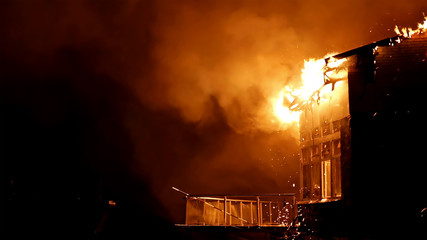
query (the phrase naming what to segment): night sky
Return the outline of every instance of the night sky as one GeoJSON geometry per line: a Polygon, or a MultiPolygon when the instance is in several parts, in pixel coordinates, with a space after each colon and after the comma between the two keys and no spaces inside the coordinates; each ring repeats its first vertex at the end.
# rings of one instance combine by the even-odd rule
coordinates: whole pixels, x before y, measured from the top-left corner
{"type": "Polygon", "coordinates": [[[101,1],[7,0],[0,3],[1,213],[2,239],[19,239],[27,234],[49,238],[89,239],[130,236],[142,236],[153,233],[177,237],[173,224],[184,222],[185,205],[181,194],[170,189],[172,185],[193,194],[298,192],[298,138],[296,125],[280,125],[269,108],[269,99],[289,83],[297,81],[305,58],[320,58],[331,52],[341,52],[394,35],[394,25],[416,27],[427,10],[426,1],[326,1],[274,1],[215,0],[199,1],[145,0],[101,1]],[[118,205],[108,211],[108,200],[114,200],[118,205]],[[106,220],[100,225],[103,215],[106,220]]]}

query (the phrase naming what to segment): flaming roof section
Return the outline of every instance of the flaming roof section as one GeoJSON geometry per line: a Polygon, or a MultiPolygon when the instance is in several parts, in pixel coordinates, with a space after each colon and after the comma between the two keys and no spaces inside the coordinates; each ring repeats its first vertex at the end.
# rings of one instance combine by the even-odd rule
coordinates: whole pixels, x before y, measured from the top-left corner
{"type": "MultiPolygon", "coordinates": [[[[400,43],[404,40],[410,38],[402,35],[398,35],[393,37],[383,39],[351,50],[328,57],[324,59],[325,65],[323,68],[324,84],[316,91],[314,91],[309,100],[304,99],[296,97],[292,102],[288,108],[292,111],[302,111],[308,103],[314,101],[318,102],[320,98],[320,93],[325,86],[332,83],[332,92],[334,89],[335,83],[339,81],[344,80],[344,78],[337,78],[331,77],[327,74],[328,72],[339,71],[348,66],[346,65],[336,64],[336,66],[329,66],[327,65],[333,62],[337,62],[337,60],[342,60],[354,55],[359,54],[365,51],[370,51],[374,54],[376,49],[379,47],[388,46],[393,46],[400,43]]],[[[422,34],[424,32],[419,30],[418,34],[422,34]]]]}

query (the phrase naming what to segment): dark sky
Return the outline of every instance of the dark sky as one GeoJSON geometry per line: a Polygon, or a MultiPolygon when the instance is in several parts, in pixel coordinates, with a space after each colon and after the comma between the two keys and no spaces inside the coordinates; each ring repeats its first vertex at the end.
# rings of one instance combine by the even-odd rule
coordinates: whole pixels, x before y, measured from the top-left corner
{"type": "MultiPolygon", "coordinates": [[[[80,0],[74,1],[34,0],[7,0],[0,3],[0,54],[2,209],[9,209],[3,221],[10,221],[12,225],[31,215],[27,223],[37,220],[37,216],[47,213],[60,219],[71,211],[67,206],[75,206],[77,200],[97,199],[100,191],[103,199],[115,199],[128,209],[124,216],[138,215],[158,219],[154,223],[163,224],[183,221],[184,208],[182,196],[169,188],[175,186],[191,193],[252,193],[295,192],[292,183],[298,184],[295,126],[279,125],[272,114],[270,101],[285,85],[298,80],[303,60],[312,57],[319,58],[330,52],[340,52],[392,36],[394,25],[415,27],[427,9],[426,1],[339,1],[255,1],[234,0],[228,1],[159,0],[155,1],[132,0],[114,1],[80,0]],[[41,205],[46,210],[35,210],[29,206],[41,205]]],[[[81,215],[96,222],[96,214],[88,207],[81,215]]],[[[92,230],[91,221],[76,226],[92,230]]],[[[75,215],[70,222],[80,218],[75,215]]]]}

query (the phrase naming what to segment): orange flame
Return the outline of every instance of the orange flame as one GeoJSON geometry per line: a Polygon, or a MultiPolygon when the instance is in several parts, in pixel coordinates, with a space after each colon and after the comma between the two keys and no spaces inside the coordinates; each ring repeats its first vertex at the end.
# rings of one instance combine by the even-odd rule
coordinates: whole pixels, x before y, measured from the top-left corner
{"type": "Polygon", "coordinates": [[[293,97],[288,94],[287,93],[285,97],[285,93],[289,91],[289,89],[285,89],[280,92],[280,93],[277,99],[273,99],[274,111],[276,116],[281,123],[295,123],[299,121],[299,112],[292,111],[287,107],[283,104],[287,99],[289,102],[293,101],[293,97]]]}
{"type": "MultiPolygon", "coordinates": [[[[299,122],[299,113],[309,104],[322,101],[324,97],[334,90],[334,87],[337,82],[346,78],[347,70],[344,63],[348,59],[335,59],[332,57],[327,57],[335,54],[328,54],[325,58],[319,59],[313,59],[305,60],[301,75],[301,81],[299,86],[288,85],[281,91],[279,95],[273,102],[274,111],[277,118],[283,123],[299,122]]],[[[408,38],[412,37],[415,34],[422,34],[427,32],[427,17],[424,15],[424,22],[418,24],[418,28],[414,30],[410,28],[400,28],[396,25],[394,31],[399,35],[408,38]]]]}
{"type": "Polygon", "coordinates": [[[274,108],[276,117],[283,123],[299,122],[299,115],[304,106],[313,102],[317,102],[321,101],[323,96],[329,92],[333,91],[332,87],[328,87],[345,77],[347,73],[346,69],[342,67],[343,63],[347,61],[345,58],[341,59],[335,59],[327,55],[328,61],[326,62],[324,58],[320,59],[310,59],[304,61],[304,67],[301,73],[301,81],[300,86],[296,87],[292,86],[286,86],[280,93],[279,97],[274,102],[274,108]],[[283,105],[288,102],[287,106],[283,105]]]}
{"type": "Polygon", "coordinates": [[[424,20],[424,22],[422,23],[418,23],[418,28],[414,30],[411,28],[404,28],[398,29],[400,28],[396,25],[394,30],[397,35],[403,36],[407,38],[411,38],[414,34],[421,34],[427,31],[427,18],[425,15],[424,20]]]}

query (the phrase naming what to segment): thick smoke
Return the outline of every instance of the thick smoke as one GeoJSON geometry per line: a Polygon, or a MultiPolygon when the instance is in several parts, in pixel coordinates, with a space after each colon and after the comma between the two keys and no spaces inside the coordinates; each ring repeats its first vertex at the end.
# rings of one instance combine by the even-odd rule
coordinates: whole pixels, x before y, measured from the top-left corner
{"type": "Polygon", "coordinates": [[[404,14],[413,15],[418,14],[418,19],[422,18],[422,8],[391,3],[372,3],[372,1],[360,1],[356,3],[328,1],[324,2],[309,1],[297,2],[270,1],[266,3],[262,1],[229,1],[225,2],[211,1],[181,1],[177,3],[167,1],[157,1],[153,6],[156,14],[150,28],[154,41],[150,52],[155,65],[153,73],[154,85],[158,91],[147,97],[150,105],[160,105],[177,108],[185,120],[192,122],[199,122],[204,114],[206,103],[214,98],[223,110],[228,125],[240,133],[283,130],[296,126],[280,125],[273,113],[271,101],[285,85],[298,82],[302,61],[306,57],[322,57],[326,52],[345,50],[393,35],[392,27],[399,15],[391,16],[401,10],[404,14]],[[394,18],[387,25],[378,22],[383,18],[394,18]],[[159,91],[165,94],[159,97],[159,91]],[[386,30],[387,34],[381,36],[386,30]]]}
{"type": "Polygon", "coordinates": [[[298,154],[295,126],[280,124],[272,113],[271,101],[286,84],[297,84],[304,59],[323,56],[330,51],[340,52],[393,35],[394,25],[413,26],[423,19],[422,12],[427,9],[425,1],[406,3],[399,1],[293,1],[265,0],[197,1],[193,0],[123,1],[1,1],[0,6],[0,73],[2,97],[2,160],[4,164],[2,181],[33,182],[44,174],[38,185],[42,190],[33,190],[39,195],[54,192],[43,184],[50,177],[58,180],[57,188],[62,188],[60,180],[64,180],[76,194],[83,194],[84,180],[75,180],[82,169],[105,180],[103,186],[114,199],[132,199],[145,215],[153,208],[154,214],[175,221],[183,221],[183,206],[179,194],[172,192],[169,187],[174,185],[192,193],[242,193],[298,191],[291,185],[298,182],[298,154]],[[57,169],[54,175],[48,168],[57,169]],[[40,159],[37,163],[29,159],[40,159]]]}
{"type": "MultiPolygon", "coordinates": [[[[292,60],[285,58],[294,47],[298,39],[293,29],[289,27],[285,16],[278,13],[261,16],[260,12],[234,6],[220,6],[213,9],[204,9],[196,4],[181,3],[171,9],[161,11],[158,17],[159,21],[153,25],[154,33],[157,41],[153,49],[154,61],[156,63],[155,76],[158,80],[157,84],[163,85],[165,89],[165,104],[178,108],[184,119],[193,122],[200,122],[206,109],[205,104],[214,98],[223,110],[227,123],[236,131],[242,133],[254,131],[270,131],[279,130],[271,104],[271,98],[276,97],[286,82],[298,73],[291,64],[292,60]]],[[[163,2],[159,6],[171,7],[163,2]]],[[[157,96],[151,101],[159,101],[157,96]]]]}

